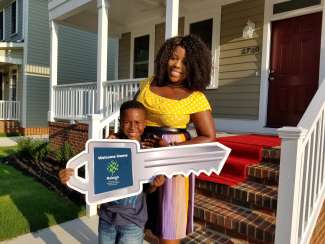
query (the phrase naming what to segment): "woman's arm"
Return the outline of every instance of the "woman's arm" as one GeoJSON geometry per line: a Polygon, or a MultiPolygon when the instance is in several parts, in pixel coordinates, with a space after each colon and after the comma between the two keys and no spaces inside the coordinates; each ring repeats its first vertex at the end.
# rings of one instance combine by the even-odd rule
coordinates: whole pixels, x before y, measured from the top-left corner
{"type": "Polygon", "coordinates": [[[212,142],[215,140],[216,136],[216,131],[214,122],[213,117],[210,110],[205,111],[201,112],[191,114],[190,118],[194,125],[197,133],[197,137],[195,137],[190,140],[180,143],[176,143],[176,145],[181,145],[192,144],[201,143],[212,142]]]}

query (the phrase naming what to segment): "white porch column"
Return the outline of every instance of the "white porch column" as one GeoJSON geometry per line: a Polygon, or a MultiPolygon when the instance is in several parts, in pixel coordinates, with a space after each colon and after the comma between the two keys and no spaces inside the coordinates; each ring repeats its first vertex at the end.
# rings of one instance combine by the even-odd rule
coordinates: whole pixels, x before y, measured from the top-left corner
{"type": "Polygon", "coordinates": [[[51,42],[50,63],[50,78],[49,105],[48,120],[53,122],[54,120],[54,112],[55,100],[53,87],[58,84],[57,83],[58,62],[58,24],[51,20],[50,23],[51,42]]]}
{"type": "Polygon", "coordinates": [[[103,82],[107,80],[107,65],[108,43],[108,9],[109,7],[108,0],[97,0],[98,18],[98,33],[97,56],[97,85],[96,108],[96,113],[102,114],[103,110],[103,82]]]}
{"type": "MultiPolygon", "coordinates": [[[[102,139],[102,137],[100,133],[101,130],[97,129],[100,128],[100,121],[101,121],[103,117],[102,114],[90,114],[92,115],[88,115],[89,124],[88,131],[88,139],[102,139]]],[[[89,217],[93,216],[97,214],[97,205],[90,205],[86,204],[86,215],[89,217]]],[[[88,177],[89,176],[85,177],[88,178],[88,177]]]]}
{"type": "Polygon", "coordinates": [[[322,24],[321,39],[321,43],[320,58],[319,81],[319,85],[323,82],[325,82],[325,68],[324,70],[325,64],[325,3],[323,0],[323,5],[322,20],[322,24]]]}
{"type": "Polygon", "coordinates": [[[303,140],[306,136],[307,130],[302,128],[290,127],[284,127],[277,130],[282,141],[281,146],[281,156],[280,169],[278,193],[277,213],[276,224],[275,243],[282,244],[280,243],[293,244],[298,243],[298,233],[300,217],[301,184],[302,186],[301,177],[302,177],[301,173],[303,166],[303,159],[301,156],[301,149],[303,140]]]}
{"type": "Polygon", "coordinates": [[[179,0],[166,0],[166,22],[165,35],[165,39],[169,39],[170,38],[178,35],[178,26],[179,6],[179,0]]]}

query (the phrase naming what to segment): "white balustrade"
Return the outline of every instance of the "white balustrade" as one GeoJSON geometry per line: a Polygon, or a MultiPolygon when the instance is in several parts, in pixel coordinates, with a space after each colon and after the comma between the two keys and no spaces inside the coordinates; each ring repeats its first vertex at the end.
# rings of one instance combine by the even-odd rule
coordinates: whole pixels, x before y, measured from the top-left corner
{"type": "Polygon", "coordinates": [[[124,80],[110,81],[104,82],[103,86],[104,88],[104,109],[103,113],[105,118],[119,110],[120,107],[122,103],[128,100],[132,100],[134,97],[139,88],[140,81],[144,79],[145,78],[140,78],[142,79],[134,79],[124,80]]]}
{"type": "Polygon", "coordinates": [[[275,243],[280,244],[284,243],[293,244],[302,244],[309,243],[311,237],[325,197],[325,81],[323,81],[314,97],[308,107],[297,127],[284,127],[279,130],[279,134],[282,139],[279,186],[276,230],[275,243]]]}
{"type": "Polygon", "coordinates": [[[96,83],[79,83],[75,84],[70,84],[58,85],[54,86],[54,117],[56,118],[74,120],[82,120],[87,119],[87,115],[95,112],[96,83]]]}
{"type": "MultiPolygon", "coordinates": [[[[87,120],[89,114],[93,114],[96,113],[95,105],[97,90],[97,86],[95,82],[93,83],[87,83],[67,84],[54,86],[54,117],[58,119],[79,120],[87,120]]],[[[105,111],[101,111],[103,118],[107,118],[114,113],[119,110],[121,104],[125,101],[133,99],[134,96],[138,90],[140,81],[145,78],[140,79],[135,79],[119,80],[107,81],[103,83],[104,96],[103,109],[105,111]]]]}
{"type": "Polygon", "coordinates": [[[0,120],[19,120],[20,114],[20,102],[18,101],[6,101],[2,100],[1,102],[0,100],[0,120]]]}

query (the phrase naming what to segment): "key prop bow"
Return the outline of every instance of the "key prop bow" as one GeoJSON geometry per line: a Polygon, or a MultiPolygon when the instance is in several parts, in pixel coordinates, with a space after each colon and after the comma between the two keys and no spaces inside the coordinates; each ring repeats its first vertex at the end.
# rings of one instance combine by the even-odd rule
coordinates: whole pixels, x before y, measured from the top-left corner
{"type": "Polygon", "coordinates": [[[175,175],[182,175],[187,176],[191,173],[198,175],[201,173],[209,174],[214,173],[219,174],[229,155],[231,149],[217,142],[187,145],[172,147],[165,147],[149,149],[140,149],[140,142],[133,140],[107,139],[91,140],[86,141],[86,150],[80,153],[69,160],[66,167],[74,169],[74,174],[68,182],[68,186],[73,189],[86,195],[86,200],[88,204],[98,204],[112,201],[136,195],[142,191],[142,184],[149,182],[157,175],[162,174],[170,178],[175,175]],[[78,169],[85,164],[85,178],[78,177],[78,169]]]}

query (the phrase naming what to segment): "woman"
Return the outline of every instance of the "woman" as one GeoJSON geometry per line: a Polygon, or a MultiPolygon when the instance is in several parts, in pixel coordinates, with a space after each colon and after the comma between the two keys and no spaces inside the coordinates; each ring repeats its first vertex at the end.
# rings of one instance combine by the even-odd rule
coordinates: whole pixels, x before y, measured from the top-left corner
{"type": "MultiPolygon", "coordinates": [[[[179,145],[210,142],[214,140],[216,132],[210,106],[205,96],[202,92],[209,84],[211,73],[211,55],[210,51],[204,43],[198,38],[191,35],[183,37],[175,37],[166,41],[160,49],[155,60],[155,74],[153,78],[147,80],[141,84],[140,91],[137,98],[145,107],[147,111],[147,119],[145,133],[145,137],[150,138],[157,136],[162,138],[163,146],[172,145],[179,145]],[[197,136],[191,139],[186,129],[187,125],[191,122],[195,125],[197,136]]],[[[158,189],[156,193],[148,196],[149,212],[149,226],[156,235],[160,237],[162,243],[177,243],[189,233],[192,232],[193,224],[194,184],[194,175],[188,177],[176,176],[171,179],[167,179],[164,185],[158,189]]]]}

